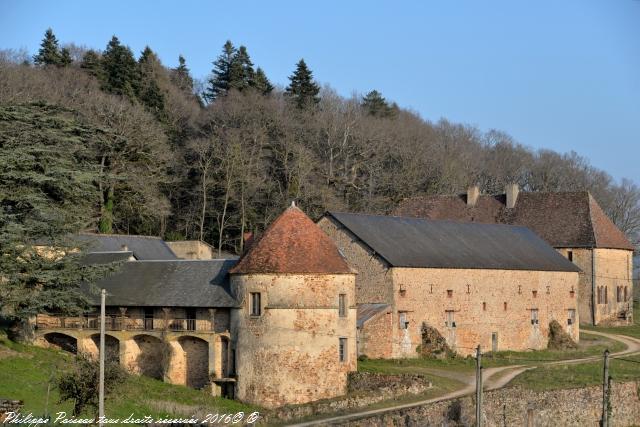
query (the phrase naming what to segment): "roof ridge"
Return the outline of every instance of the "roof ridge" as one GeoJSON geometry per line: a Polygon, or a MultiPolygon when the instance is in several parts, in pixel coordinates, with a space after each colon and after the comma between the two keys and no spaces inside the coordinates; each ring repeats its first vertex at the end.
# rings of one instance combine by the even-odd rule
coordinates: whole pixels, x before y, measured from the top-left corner
{"type": "Polygon", "coordinates": [[[81,232],[77,234],[84,235],[102,237],[128,237],[143,238],[160,240],[166,243],[166,241],[162,238],[158,236],[141,235],[121,234],[107,234],[91,232],[81,232]]]}
{"type": "Polygon", "coordinates": [[[598,246],[598,239],[596,235],[594,220],[593,218],[592,201],[596,202],[595,201],[589,192],[587,192],[587,204],[589,223],[590,226],[589,229],[593,239],[593,248],[599,247],[598,246]]]}

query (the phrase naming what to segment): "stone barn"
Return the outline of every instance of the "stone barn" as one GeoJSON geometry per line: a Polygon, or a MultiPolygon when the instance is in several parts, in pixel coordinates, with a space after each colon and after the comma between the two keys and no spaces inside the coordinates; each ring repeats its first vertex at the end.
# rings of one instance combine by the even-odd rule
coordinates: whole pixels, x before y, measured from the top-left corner
{"type": "Polygon", "coordinates": [[[334,397],[346,393],[348,372],[356,370],[356,342],[355,275],[330,238],[297,207],[292,206],[273,222],[260,238],[252,244],[236,266],[231,269],[231,287],[239,303],[239,308],[232,311],[232,326],[237,364],[237,397],[241,400],[272,408],[288,403],[303,403],[319,399],[334,397]]]}
{"type": "Polygon", "coordinates": [[[504,195],[481,195],[478,186],[471,186],[465,194],[424,196],[406,199],[398,205],[393,215],[485,223],[501,223],[528,227],[581,269],[579,284],[579,315],[581,322],[593,324],[628,324],[633,322],[633,245],[608,217],[589,192],[521,192],[516,184],[507,185],[504,195]]]}
{"type": "Polygon", "coordinates": [[[542,349],[547,347],[550,321],[557,320],[574,340],[579,340],[578,287],[579,269],[527,228],[515,226],[437,221],[422,219],[329,212],[317,223],[333,240],[352,267],[357,270],[356,293],[359,352],[373,358],[413,357],[421,353],[440,353],[451,351],[464,355],[472,354],[479,343],[487,351],[542,349]]]}

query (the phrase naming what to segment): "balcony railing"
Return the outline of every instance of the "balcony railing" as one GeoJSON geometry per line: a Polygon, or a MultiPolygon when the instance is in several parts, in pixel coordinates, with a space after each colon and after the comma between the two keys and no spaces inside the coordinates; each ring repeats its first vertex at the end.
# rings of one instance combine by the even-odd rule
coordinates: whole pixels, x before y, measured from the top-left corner
{"type": "MultiPolygon", "coordinates": [[[[137,316],[107,315],[105,318],[105,330],[111,331],[134,330],[163,331],[204,331],[212,332],[212,326],[209,320],[201,319],[179,318],[165,318],[137,316]]],[[[39,329],[100,329],[100,315],[88,315],[72,317],[56,315],[38,315],[36,319],[36,324],[39,329]]]]}

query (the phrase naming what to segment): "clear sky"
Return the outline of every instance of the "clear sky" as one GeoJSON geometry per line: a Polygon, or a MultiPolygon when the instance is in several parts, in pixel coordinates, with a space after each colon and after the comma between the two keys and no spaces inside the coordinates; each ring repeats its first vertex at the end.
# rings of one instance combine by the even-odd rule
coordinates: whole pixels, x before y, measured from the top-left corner
{"type": "Polygon", "coordinates": [[[518,141],[529,146],[550,148],[563,152],[575,150],[617,178],[628,177],[640,184],[640,172],[637,166],[640,153],[640,0],[495,1],[491,0],[391,1],[257,1],[229,2],[205,1],[70,1],[0,0],[0,48],[24,48],[35,53],[46,27],[52,27],[59,40],[103,49],[113,33],[138,54],[147,44],[158,52],[165,65],[175,66],[178,54],[183,54],[195,77],[205,77],[226,39],[246,45],[254,63],[262,67],[273,82],[284,86],[297,61],[303,56],[320,82],[330,84],[342,94],[363,93],[375,88],[400,105],[415,110],[428,120],[448,119],[475,125],[484,130],[495,128],[508,132],[518,141]]]}

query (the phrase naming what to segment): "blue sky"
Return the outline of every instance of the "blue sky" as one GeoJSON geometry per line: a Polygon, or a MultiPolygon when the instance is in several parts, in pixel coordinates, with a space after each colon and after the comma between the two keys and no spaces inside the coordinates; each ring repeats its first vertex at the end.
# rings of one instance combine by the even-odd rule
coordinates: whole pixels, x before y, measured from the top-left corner
{"type": "Polygon", "coordinates": [[[34,53],[46,28],[51,26],[61,42],[72,42],[102,49],[114,33],[138,54],[148,43],[168,66],[174,66],[181,52],[196,77],[206,76],[226,39],[246,45],[255,64],[261,66],[274,83],[284,85],[297,60],[303,56],[320,82],[328,83],[346,97],[354,92],[364,93],[374,88],[391,100],[416,111],[428,120],[448,119],[475,125],[484,130],[495,128],[508,132],[519,142],[535,148],[544,147],[563,152],[575,150],[616,178],[627,177],[640,184],[640,173],[637,167],[640,150],[640,0],[493,1],[489,0],[393,1],[269,1],[219,2],[211,1],[58,1],[0,0],[0,48],[25,48],[34,53]]]}

